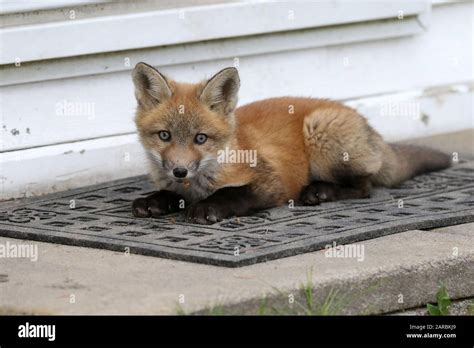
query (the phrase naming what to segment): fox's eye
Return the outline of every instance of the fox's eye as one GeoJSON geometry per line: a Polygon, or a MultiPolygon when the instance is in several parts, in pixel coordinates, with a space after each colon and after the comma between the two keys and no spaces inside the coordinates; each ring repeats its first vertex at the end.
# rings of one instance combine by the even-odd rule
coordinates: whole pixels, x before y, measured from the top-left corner
{"type": "Polygon", "coordinates": [[[158,134],[161,140],[164,141],[169,141],[171,137],[171,134],[167,131],[162,130],[158,132],[158,134]]]}
{"type": "Polygon", "coordinates": [[[200,133],[195,136],[195,142],[198,144],[204,144],[207,140],[208,138],[206,134],[205,134],[200,133]]]}

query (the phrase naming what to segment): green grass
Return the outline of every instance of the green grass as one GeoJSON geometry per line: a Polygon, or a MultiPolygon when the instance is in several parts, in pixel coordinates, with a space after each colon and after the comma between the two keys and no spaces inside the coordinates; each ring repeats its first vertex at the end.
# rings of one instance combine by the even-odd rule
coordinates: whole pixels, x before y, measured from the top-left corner
{"type": "Polygon", "coordinates": [[[261,302],[258,309],[257,314],[261,316],[263,315],[267,315],[268,313],[268,299],[265,297],[264,297],[261,302]]]}
{"type": "MultiPolygon", "coordinates": [[[[298,301],[297,305],[302,309],[302,314],[307,315],[318,315],[322,316],[327,315],[336,315],[340,314],[344,306],[348,304],[346,296],[338,295],[338,290],[330,289],[328,294],[323,302],[319,304],[316,301],[314,289],[314,284],[312,280],[312,270],[310,270],[307,275],[307,282],[301,286],[301,292],[303,295],[304,303],[300,304],[298,301]]],[[[288,314],[292,314],[291,312],[288,314]]]]}
{"type": "Polygon", "coordinates": [[[443,286],[441,287],[440,287],[436,295],[437,302],[436,305],[431,304],[427,304],[427,310],[430,315],[435,316],[445,316],[450,314],[451,299],[450,298],[446,288],[443,286]]]}
{"type": "MultiPolygon", "coordinates": [[[[325,299],[321,303],[317,303],[315,293],[315,287],[312,278],[312,269],[307,274],[307,282],[300,285],[299,293],[294,294],[290,294],[273,287],[281,301],[277,302],[268,296],[264,296],[258,305],[254,310],[246,308],[246,311],[237,306],[232,308],[227,308],[222,305],[218,304],[197,313],[203,315],[233,315],[237,314],[258,315],[322,315],[336,315],[340,314],[344,306],[348,304],[347,296],[340,295],[338,291],[331,288],[325,299]],[[293,301],[290,301],[290,295],[293,301]]],[[[177,310],[177,315],[188,315],[179,304],[177,310]]]]}
{"type": "MultiPolygon", "coordinates": [[[[312,278],[312,271],[307,272],[307,279],[306,283],[301,284],[298,294],[292,294],[273,288],[281,301],[276,302],[272,297],[264,296],[254,310],[251,308],[227,307],[219,304],[208,308],[195,314],[206,315],[214,315],[218,316],[227,315],[292,315],[324,316],[340,315],[346,306],[357,299],[357,297],[340,294],[338,290],[330,289],[323,302],[318,302],[315,295],[315,287],[312,278]],[[290,298],[291,295],[294,301],[284,300],[290,298]]],[[[427,304],[427,311],[429,315],[438,316],[443,316],[450,315],[451,300],[448,292],[445,286],[441,286],[437,291],[435,304],[427,304]]],[[[467,308],[467,315],[474,315],[474,299],[467,308]]],[[[188,315],[179,304],[178,304],[177,315],[188,315]]],[[[370,292],[375,287],[379,285],[376,284],[365,289],[370,292]]],[[[359,295],[364,297],[364,292],[359,295]]]]}
{"type": "Polygon", "coordinates": [[[470,315],[474,315],[474,299],[469,305],[467,309],[467,314],[470,315]]]}
{"type": "Polygon", "coordinates": [[[184,310],[180,304],[179,304],[175,307],[177,307],[176,310],[176,314],[179,315],[187,315],[186,311],[184,310]]]}

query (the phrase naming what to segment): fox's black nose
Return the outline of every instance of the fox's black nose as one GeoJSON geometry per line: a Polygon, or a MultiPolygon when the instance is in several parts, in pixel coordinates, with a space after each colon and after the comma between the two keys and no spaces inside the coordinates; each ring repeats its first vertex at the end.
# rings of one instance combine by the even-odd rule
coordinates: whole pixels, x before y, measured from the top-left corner
{"type": "Polygon", "coordinates": [[[173,173],[175,177],[179,178],[183,178],[187,176],[188,170],[186,168],[182,168],[178,167],[178,168],[173,169],[173,173]]]}

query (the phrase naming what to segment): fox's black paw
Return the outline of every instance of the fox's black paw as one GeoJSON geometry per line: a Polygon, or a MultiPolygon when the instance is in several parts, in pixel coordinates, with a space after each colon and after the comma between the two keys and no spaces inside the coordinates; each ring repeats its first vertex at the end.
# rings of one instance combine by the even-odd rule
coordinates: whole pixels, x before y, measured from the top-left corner
{"type": "Polygon", "coordinates": [[[336,197],[336,193],[333,184],[324,182],[314,182],[304,188],[300,196],[300,201],[305,205],[317,205],[323,202],[334,201],[336,197]]]}
{"type": "Polygon", "coordinates": [[[154,193],[149,196],[142,198],[138,198],[133,201],[132,206],[132,212],[135,217],[143,218],[150,217],[158,217],[167,214],[177,212],[184,206],[184,198],[178,194],[170,191],[163,190],[154,193]]]}
{"type": "Polygon", "coordinates": [[[226,218],[228,214],[226,209],[224,206],[213,203],[200,202],[190,206],[186,213],[186,221],[191,223],[204,224],[212,224],[221,221],[226,218]]]}

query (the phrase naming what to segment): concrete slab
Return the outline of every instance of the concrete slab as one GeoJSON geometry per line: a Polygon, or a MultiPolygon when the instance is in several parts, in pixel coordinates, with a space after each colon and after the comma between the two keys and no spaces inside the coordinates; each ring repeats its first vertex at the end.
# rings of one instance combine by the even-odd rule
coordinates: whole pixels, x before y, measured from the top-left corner
{"type": "Polygon", "coordinates": [[[467,236],[473,236],[473,228],[472,224],[459,224],[461,225],[457,225],[439,228],[433,229],[432,231],[437,233],[450,234],[459,234],[467,236]]]}
{"type": "MultiPolygon", "coordinates": [[[[461,227],[468,234],[437,231],[410,231],[366,241],[359,245],[364,250],[362,262],[352,257],[328,257],[325,250],[295,256],[241,268],[231,269],[116,252],[27,241],[21,243],[38,245],[38,259],[35,263],[27,259],[7,258],[0,259],[0,308],[3,313],[100,314],[168,314],[187,313],[223,306],[226,313],[240,313],[257,314],[265,295],[268,308],[290,308],[304,302],[300,287],[308,282],[308,273],[312,273],[315,301],[322,303],[332,291],[345,301],[336,314],[381,313],[416,307],[434,300],[438,287],[445,284],[453,298],[463,298],[474,295],[474,222],[461,227]]],[[[0,238],[0,244],[19,243],[16,239],[0,238]]]]}

